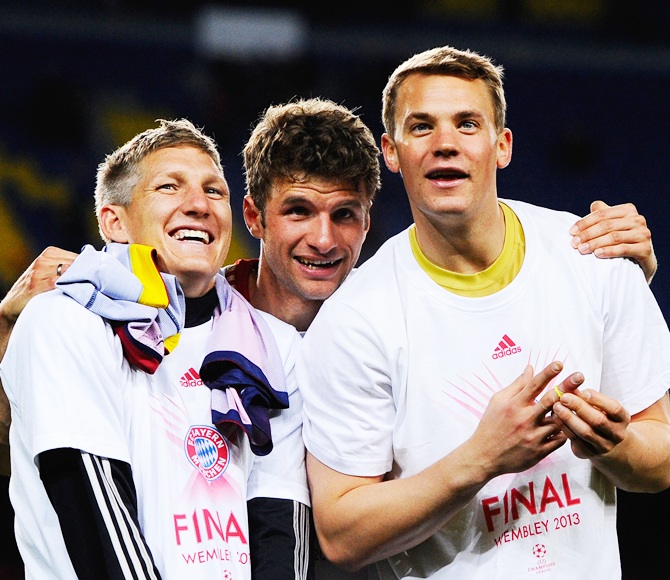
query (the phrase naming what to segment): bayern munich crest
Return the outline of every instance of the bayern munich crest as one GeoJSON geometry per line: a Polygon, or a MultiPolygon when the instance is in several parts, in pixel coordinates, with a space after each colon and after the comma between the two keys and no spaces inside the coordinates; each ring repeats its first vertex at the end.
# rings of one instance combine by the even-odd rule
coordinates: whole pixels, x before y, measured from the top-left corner
{"type": "Polygon", "coordinates": [[[197,470],[209,481],[214,480],[225,472],[228,465],[230,454],[229,448],[227,442],[215,428],[208,426],[192,426],[188,432],[185,441],[185,449],[188,459],[197,470]]]}

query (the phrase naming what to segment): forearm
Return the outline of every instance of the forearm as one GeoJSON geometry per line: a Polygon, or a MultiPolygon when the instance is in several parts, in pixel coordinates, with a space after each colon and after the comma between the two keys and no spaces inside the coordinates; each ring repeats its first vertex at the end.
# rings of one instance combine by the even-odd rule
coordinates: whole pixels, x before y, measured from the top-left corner
{"type": "Polygon", "coordinates": [[[640,266],[642,267],[646,279],[648,284],[651,284],[653,278],[657,270],[658,266],[657,258],[653,250],[647,258],[640,262],[640,266]]]}
{"type": "MultiPolygon", "coordinates": [[[[513,383],[492,396],[473,434],[465,441],[442,458],[420,472],[405,478],[383,481],[383,476],[365,478],[348,476],[326,467],[309,454],[307,465],[315,521],[321,545],[326,557],[338,565],[354,569],[404,551],[419,544],[432,535],[463,509],[489,481],[500,475],[525,471],[562,446],[567,439],[555,421],[547,418],[547,407],[535,403],[551,379],[557,376],[563,368],[559,362],[553,362],[535,375],[530,364],[513,383]]],[[[564,391],[576,389],[583,381],[583,374],[573,373],[556,386],[564,391]]]]}
{"type": "Polygon", "coordinates": [[[11,421],[11,413],[10,404],[3,389],[1,380],[0,382],[0,445],[5,446],[9,446],[9,429],[11,421]]]}
{"type": "Polygon", "coordinates": [[[74,568],[79,578],[119,580],[126,577],[125,570],[135,578],[156,580],[160,578],[151,558],[150,552],[144,541],[137,517],[137,501],[130,466],[124,463],[95,456],[73,449],[55,449],[39,455],[40,476],[59,521],[64,541],[74,568]]]}
{"type": "MultiPolygon", "coordinates": [[[[446,457],[418,474],[407,478],[383,481],[379,478],[347,478],[353,482],[348,490],[338,495],[327,488],[328,476],[324,476],[324,471],[335,473],[308,454],[308,471],[312,488],[325,491],[323,496],[319,491],[313,494],[313,508],[316,527],[322,550],[329,560],[346,569],[353,570],[416,546],[432,535],[470,502],[491,477],[479,462],[471,460],[466,447],[460,446],[446,457]],[[322,503],[324,497],[338,497],[329,506],[322,503]]],[[[348,477],[340,474],[334,478],[348,477]]]]}
{"type": "Polygon", "coordinates": [[[11,420],[11,415],[10,404],[3,389],[1,380],[0,382],[0,475],[10,475],[9,437],[9,431],[11,420]]]}
{"type": "Polygon", "coordinates": [[[11,318],[7,315],[5,313],[3,309],[3,303],[0,301],[0,360],[1,362],[6,351],[10,335],[16,321],[16,318],[11,318]]]}
{"type": "MultiPolygon", "coordinates": [[[[9,445],[9,429],[11,418],[10,405],[0,381],[0,445],[6,446],[9,445]]],[[[0,363],[6,351],[10,335],[15,323],[16,319],[8,316],[3,309],[3,303],[0,301],[0,363]]],[[[5,466],[8,475],[9,466],[5,464],[4,456],[0,458],[0,473],[5,473],[5,466]]]]}
{"type": "Polygon", "coordinates": [[[0,476],[9,476],[11,473],[10,457],[9,450],[9,445],[2,443],[4,444],[0,444],[0,476]]]}
{"type": "Polygon", "coordinates": [[[626,438],[610,452],[592,459],[594,466],[606,476],[616,487],[629,492],[648,493],[654,493],[662,491],[670,487],[670,426],[662,422],[650,420],[632,422],[628,427],[626,438]]]}

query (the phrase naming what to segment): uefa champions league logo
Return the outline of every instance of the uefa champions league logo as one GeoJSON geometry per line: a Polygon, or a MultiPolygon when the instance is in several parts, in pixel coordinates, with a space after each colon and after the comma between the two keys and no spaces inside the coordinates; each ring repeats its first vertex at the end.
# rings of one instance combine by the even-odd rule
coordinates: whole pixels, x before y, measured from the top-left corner
{"type": "Polygon", "coordinates": [[[534,574],[542,574],[548,572],[555,567],[556,563],[555,561],[547,559],[547,553],[548,551],[546,545],[542,543],[538,543],[532,546],[532,553],[535,558],[534,563],[528,567],[528,572],[534,574]]]}
{"type": "Polygon", "coordinates": [[[533,548],[533,554],[536,558],[541,559],[545,558],[547,550],[544,544],[536,544],[533,548]]]}

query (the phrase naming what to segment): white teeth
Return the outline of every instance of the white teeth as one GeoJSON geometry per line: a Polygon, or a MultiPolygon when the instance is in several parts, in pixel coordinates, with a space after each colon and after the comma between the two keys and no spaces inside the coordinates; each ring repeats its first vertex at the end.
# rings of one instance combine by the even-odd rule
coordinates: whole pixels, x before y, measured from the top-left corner
{"type": "Polygon", "coordinates": [[[207,232],[198,230],[179,230],[172,236],[178,240],[191,239],[200,240],[207,244],[209,243],[209,235],[207,232]]]}
{"type": "Polygon", "coordinates": [[[312,268],[319,268],[330,267],[334,265],[337,261],[318,262],[297,258],[298,261],[305,266],[312,268]]]}

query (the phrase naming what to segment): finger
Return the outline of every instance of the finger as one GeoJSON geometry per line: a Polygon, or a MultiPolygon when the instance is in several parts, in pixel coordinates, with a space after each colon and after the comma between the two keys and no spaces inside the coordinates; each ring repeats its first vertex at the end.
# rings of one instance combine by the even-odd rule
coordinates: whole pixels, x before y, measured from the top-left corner
{"type": "Polygon", "coordinates": [[[651,251],[651,233],[646,224],[637,218],[633,221],[627,221],[622,218],[615,222],[610,220],[606,220],[591,228],[575,236],[570,240],[571,246],[583,254],[594,252],[595,254],[600,249],[611,252],[612,256],[629,255],[631,251],[635,251],[635,255],[640,254],[648,255],[651,251]]]}
{"type": "MultiPolygon", "coordinates": [[[[577,439],[572,440],[591,452],[600,454],[606,453],[623,440],[625,433],[618,420],[614,420],[599,408],[592,405],[584,397],[573,394],[566,394],[559,402],[554,405],[554,412],[575,435],[577,439]]],[[[621,417],[621,412],[615,402],[617,408],[615,412],[617,417],[621,417]]]]}
{"type": "MultiPolygon", "coordinates": [[[[596,238],[600,235],[613,231],[634,229],[640,227],[646,227],[646,221],[644,217],[640,215],[635,206],[631,203],[621,204],[613,206],[609,206],[603,202],[597,201],[591,204],[591,213],[578,220],[570,229],[570,234],[578,238],[583,242],[596,238]]],[[[574,239],[572,247],[576,247],[574,239]]]]}
{"type": "Polygon", "coordinates": [[[615,206],[614,208],[602,201],[598,200],[591,203],[590,213],[578,220],[569,230],[572,235],[576,235],[597,224],[607,217],[621,217],[626,214],[621,212],[622,208],[615,206]]]}
{"type": "Polygon", "coordinates": [[[630,257],[641,260],[648,256],[650,247],[648,242],[621,243],[608,242],[606,239],[596,244],[588,244],[594,246],[592,252],[599,258],[630,257]]]}
{"type": "Polygon", "coordinates": [[[508,387],[511,391],[511,396],[515,396],[523,391],[523,390],[532,378],[533,374],[533,368],[531,365],[527,365],[524,369],[521,375],[508,387]]]}
{"type": "Polygon", "coordinates": [[[571,443],[571,448],[576,457],[583,459],[586,459],[600,454],[599,450],[589,442],[579,436],[570,429],[567,425],[563,424],[561,432],[571,443]]]}
{"type": "Polygon", "coordinates": [[[565,422],[561,420],[561,419],[557,414],[552,412],[551,418],[562,432],[566,435],[567,438],[573,440],[577,438],[575,434],[565,422]]]}
{"type": "Polygon", "coordinates": [[[70,266],[72,262],[70,261],[66,261],[68,262],[59,262],[56,267],[56,277],[58,278],[64,274],[70,266]]]}
{"type": "Polygon", "coordinates": [[[584,380],[583,374],[579,372],[575,372],[558,384],[554,384],[553,388],[547,390],[537,402],[546,410],[552,410],[554,404],[558,402],[565,393],[574,393],[578,392],[578,388],[583,384],[584,380]]]}
{"type": "MultiPolygon", "coordinates": [[[[617,422],[627,422],[631,419],[628,412],[619,401],[592,389],[586,389],[579,393],[579,397],[589,405],[589,406],[607,416],[609,420],[617,422]]],[[[564,404],[568,405],[569,400],[564,404]]]]}
{"type": "Polygon", "coordinates": [[[58,277],[63,274],[78,255],[78,254],[55,247],[47,247],[35,260],[31,266],[33,271],[32,276],[37,280],[53,285],[58,277]]]}
{"type": "Polygon", "coordinates": [[[579,387],[583,384],[585,379],[584,375],[580,372],[574,372],[560,383],[560,385],[555,385],[554,391],[559,395],[559,399],[563,394],[571,393],[575,393],[579,387]]]}
{"type": "Polygon", "coordinates": [[[564,433],[560,430],[545,438],[543,445],[543,453],[545,457],[562,446],[566,443],[568,439],[564,433]]]}
{"type": "Polygon", "coordinates": [[[590,212],[593,213],[599,210],[603,210],[612,207],[605,202],[601,200],[596,200],[591,203],[590,208],[590,212]]]}
{"type": "Polygon", "coordinates": [[[49,255],[45,255],[49,264],[57,264],[70,265],[76,258],[78,254],[60,249],[56,252],[50,253],[49,255]]]}
{"type": "Polygon", "coordinates": [[[547,366],[534,376],[528,383],[524,390],[525,394],[529,401],[535,402],[546,387],[563,369],[563,364],[559,361],[554,361],[547,366]]]}

